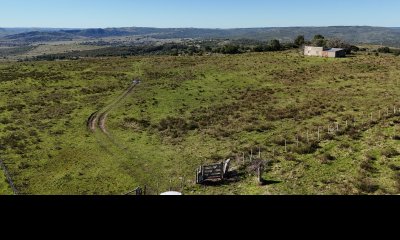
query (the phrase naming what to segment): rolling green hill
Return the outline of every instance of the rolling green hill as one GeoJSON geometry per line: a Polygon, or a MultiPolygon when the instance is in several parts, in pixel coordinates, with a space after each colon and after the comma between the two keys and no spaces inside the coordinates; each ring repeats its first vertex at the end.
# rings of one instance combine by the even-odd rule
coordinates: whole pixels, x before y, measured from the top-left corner
{"type": "Polygon", "coordinates": [[[397,56],[381,54],[377,56],[360,53],[345,59],[305,58],[295,50],[282,52],[248,53],[237,55],[187,56],[157,56],[89,58],[71,61],[5,62],[0,64],[0,154],[5,161],[17,188],[23,194],[123,194],[139,186],[147,186],[148,194],[157,194],[170,188],[192,194],[400,194],[400,155],[399,132],[400,62],[397,56]],[[230,178],[222,184],[204,186],[194,185],[195,170],[199,165],[220,162],[229,158],[233,159],[230,178]],[[256,180],[256,170],[259,163],[266,165],[263,172],[264,185],[260,186],[256,180]],[[93,129],[88,122],[96,113],[100,116],[93,129]],[[133,89],[129,88],[136,77],[143,82],[133,89]]]}

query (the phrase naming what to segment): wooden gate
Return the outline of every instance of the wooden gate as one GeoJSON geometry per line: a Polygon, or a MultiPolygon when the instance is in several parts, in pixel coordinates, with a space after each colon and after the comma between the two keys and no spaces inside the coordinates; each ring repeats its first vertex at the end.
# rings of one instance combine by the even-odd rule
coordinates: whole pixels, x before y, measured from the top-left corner
{"type": "Polygon", "coordinates": [[[197,184],[201,184],[206,181],[209,180],[224,180],[225,176],[229,169],[230,159],[229,159],[225,162],[210,165],[202,166],[196,170],[196,182],[197,184]]]}

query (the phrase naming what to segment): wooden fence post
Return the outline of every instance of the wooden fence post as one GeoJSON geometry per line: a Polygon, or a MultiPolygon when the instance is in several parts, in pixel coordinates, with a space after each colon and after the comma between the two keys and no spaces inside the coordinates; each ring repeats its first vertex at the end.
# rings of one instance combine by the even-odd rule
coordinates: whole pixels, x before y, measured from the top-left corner
{"type": "Polygon", "coordinates": [[[263,180],[262,176],[263,168],[261,163],[258,168],[258,182],[261,186],[263,184],[263,180]]]}
{"type": "Polygon", "coordinates": [[[287,140],[285,138],[285,153],[287,153],[287,140]]]}

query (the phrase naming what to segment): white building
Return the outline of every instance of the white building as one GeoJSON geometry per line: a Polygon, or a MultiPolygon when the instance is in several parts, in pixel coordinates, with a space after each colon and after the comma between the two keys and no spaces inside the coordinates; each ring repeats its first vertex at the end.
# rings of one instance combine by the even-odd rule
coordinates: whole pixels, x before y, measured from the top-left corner
{"type": "Polygon", "coordinates": [[[304,49],[304,55],[307,56],[315,56],[322,57],[335,58],[346,57],[346,53],[345,49],[339,48],[335,48],[329,49],[322,47],[305,46],[304,49]]]}

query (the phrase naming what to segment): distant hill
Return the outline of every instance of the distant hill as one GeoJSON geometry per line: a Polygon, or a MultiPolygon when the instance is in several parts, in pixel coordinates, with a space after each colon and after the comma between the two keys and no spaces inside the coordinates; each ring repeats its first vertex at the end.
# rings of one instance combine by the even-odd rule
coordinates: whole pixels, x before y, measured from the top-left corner
{"type": "Polygon", "coordinates": [[[93,39],[109,37],[138,36],[146,36],[158,39],[188,38],[203,39],[208,39],[212,38],[221,39],[238,39],[242,38],[262,40],[278,39],[282,41],[290,41],[299,35],[305,35],[307,39],[311,39],[315,34],[321,34],[329,38],[337,37],[354,44],[358,44],[362,43],[369,44],[382,44],[390,46],[400,47],[400,28],[368,27],[370,26],[333,26],[331,27],[295,27],[273,28],[249,28],[227,29],[210,29],[188,28],[143,28],[139,27],[127,28],[85,29],[41,29],[34,31],[26,31],[27,29],[0,29],[0,41],[10,41],[22,43],[31,43],[47,41],[61,41],[77,39],[93,39]]]}
{"type": "Polygon", "coordinates": [[[40,32],[48,32],[59,31],[63,29],[61,28],[0,28],[0,37],[4,37],[5,36],[18,34],[22,33],[39,31],[40,32]]]}

